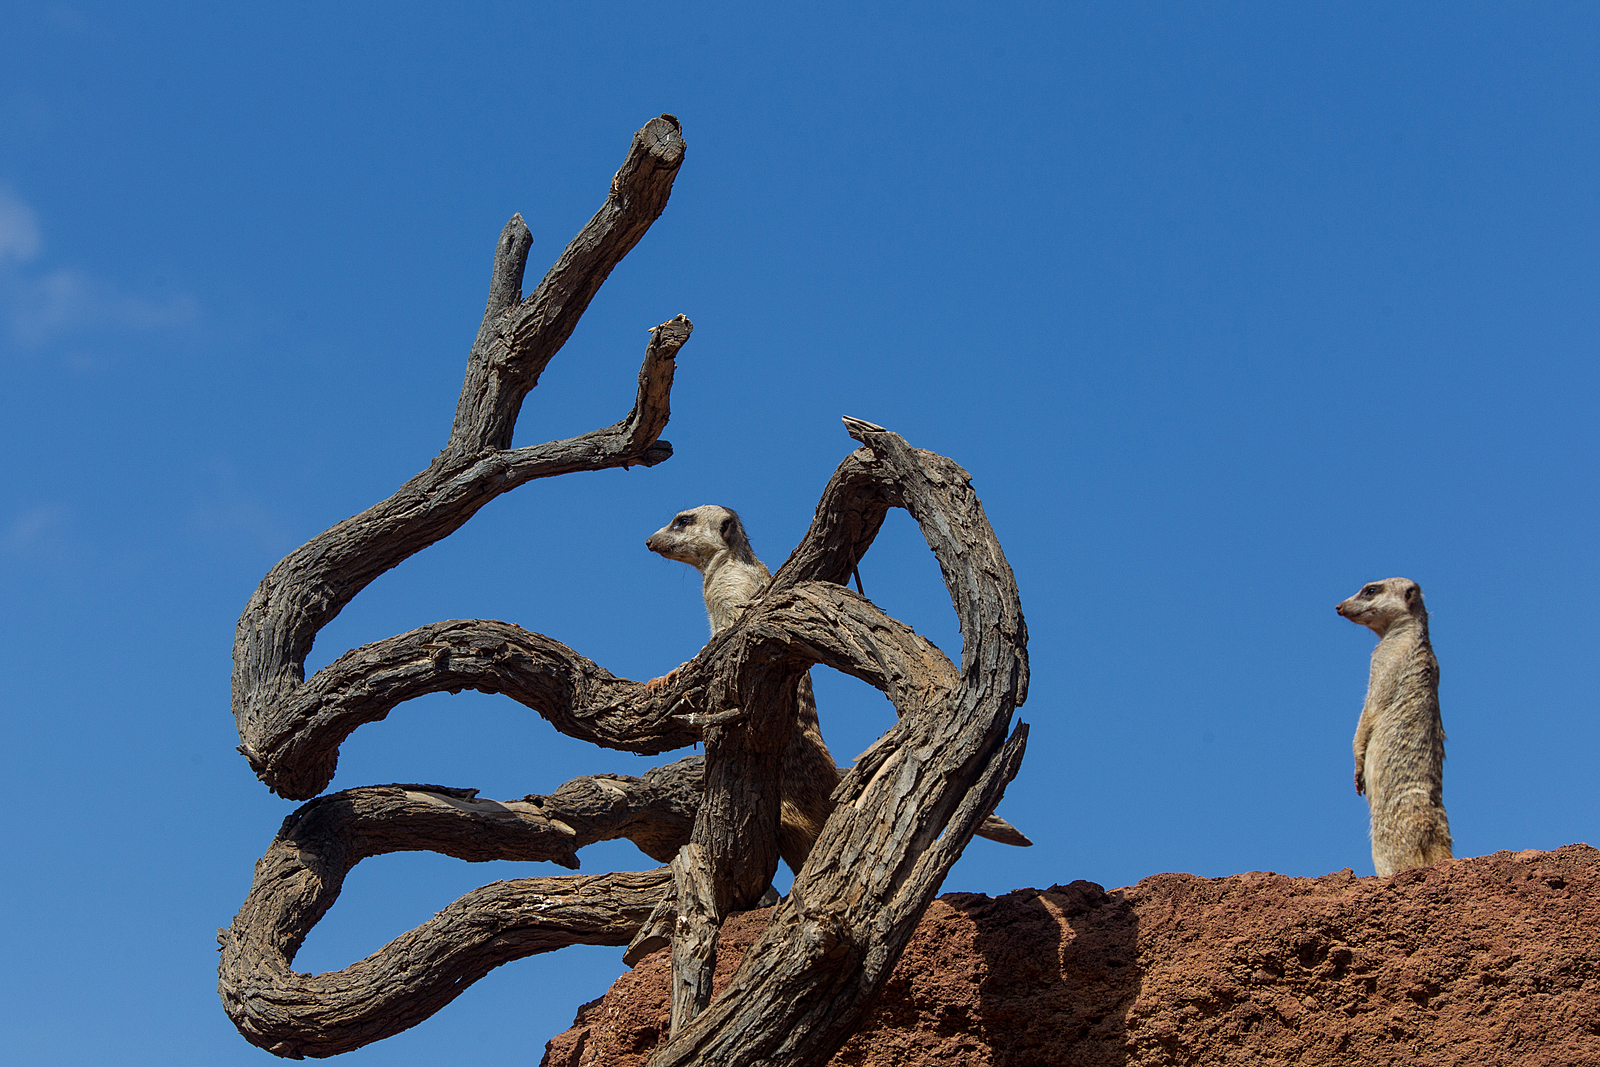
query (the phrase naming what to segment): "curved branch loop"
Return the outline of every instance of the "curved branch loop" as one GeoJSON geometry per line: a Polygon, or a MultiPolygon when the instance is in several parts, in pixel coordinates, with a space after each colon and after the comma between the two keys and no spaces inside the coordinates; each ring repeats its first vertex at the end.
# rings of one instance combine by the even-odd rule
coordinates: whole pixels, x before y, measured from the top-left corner
{"type": "Polygon", "coordinates": [[[311,797],[331,781],[340,743],[354,729],[422,693],[469,688],[509,695],[543,714],[564,734],[646,754],[705,740],[705,762],[683,761],[642,780],[596,777],[547,797],[500,803],[436,786],[352,789],[301,807],[258,864],[252,891],[222,941],[221,996],[249,1040],[284,1056],[331,1055],[414,1026],[500,962],[572,943],[625,944],[653,913],[690,932],[675,944],[673,1036],[653,1064],[823,1064],[851,1032],[952,864],[996,804],[1022,758],[1027,727],[1005,734],[1027,686],[1026,632],[1013,575],[962,468],[873,424],[846,418],[848,431],[864,444],[834,472],[806,537],[741,621],[716,637],[660,694],[609,673],[560,643],[503,622],[440,622],[351,651],[307,681],[303,664],[318,631],[376,576],[457,529],[490,499],[535,477],[663,461],[674,359],[693,327],[681,316],[652,330],[633,409],[619,423],[566,441],[510,449],[519,407],[610,271],[662,212],[685,149],[676,120],[664,115],[639,132],[603,206],[528,298],[520,295],[530,236],[517,216],[498,241],[484,319],[471,353],[449,441],[434,462],[387,500],[325,531],[272,568],[239,619],[234,651],[234,710],[244,753],[261,779],[282,796],[311,797]],[[303,937],[335,900],[346,872],[367,855],[422,848],[470,859],[543,859],[574,867],[582,843],[627,835],[671,870],[493,883],[469,894],[365,960],[330,975],[297,975],[290,966],[303,937]],[[933,646],[844,586],[892,506],[909,510],[938,560],[964,634],[960,671],[933,646]],[[885,691],[901,718],[841,781],[816,728],[805,671],[823,662],[885,691]],[[706,1007],[717,926],[731,911],[753,905],[771,881],[780,851],[802,865],[791,892],[724,997],[706,1007]],[[797,785],[810,787],[793,834],[797,785]]]}
{"type": "Polygon", "coordinates": [[[618,678],[559,642],[508,623],[491,620],[454,620],[432,624],[349,651],[308,680],[275,710],[272,733],[258,736],[253,756],[276,793],[299,800],[317,795],[333,778],[341,743],[360,725],[381,720],[399,703],[430,693],[470,689],[507,695],[544,716],[563,734],[607,747],[651,755],[699,741],[700,733],[689,724],[668,714],[678,698],[648,692],[642,683],[618,678]]]}
{"type": "MultiPolygon", "coordinates": [[[[730,1067],[757,1063],[824,1064],[855,1028],[861,1013],[886,978],[942,880],[1016,772],[1025,747],[1026,725],[1005,737],[1013,709],[1026,690],[1026,631],[1014,578],[964,470],[944,457],[910,448],[901,437],[873,425],[847,419],[849,431],[866,445],[836,471],[808,536],[777,575],[759,607],[728,633],[752,649],[763,630],[789,646],[798,662],[823,661],[882,689],[896,705],[900,721],[862,757],[833,794],[837,806],[765,933],[745,956],[727,992],[698,1014],[677,1011],[682,989],[702,985],[703,964],[674,955],[674,1026],[671,1040],[654,1054],[651,1067],[713,1063],[730,1067]],[[963,632],[963,663],[959,676],[932,646],[840,585],[876,532],[889,505],[910,511],[939,562],[963,632]]],[[[707,801],[693,840],[718,840],[733,828],[707,826],[719,752],[708,740],[707,801]]],[[[702,848],[680,852],[679,862],[711,862],[711,885],[729,877],[702,848]]]]}
{"type": "Polygon", "coordinates": [[[666,868],[640,873],[520,879],[496,882],[464,895],[431,919],[348,968],[318,975],[296,973],[291,964],[304,938],[337,899],[345,876],[362,859],[391,852],[429,850],[471,861],[496,859],[541,860],[577,868],[576,849],[596,841],[628,837],[654,858],[666,860],[687,840],[699,799],[703,760],[695,756],[639,777],[588,776],[566,783],[555,794],[502,802],[478,798],[475,790],[419,785],[372,786],[344,791],[307,803],[289,817],[256,868],[253,887],[230,928],[218,932],[222,953],[218,987],[227,1013],[248,1041],[284,1057],[331,1056],[392,1035],[424,1020],[501,963],[572,944],[625,944],[659,901],[671,878],[666,868]]]}

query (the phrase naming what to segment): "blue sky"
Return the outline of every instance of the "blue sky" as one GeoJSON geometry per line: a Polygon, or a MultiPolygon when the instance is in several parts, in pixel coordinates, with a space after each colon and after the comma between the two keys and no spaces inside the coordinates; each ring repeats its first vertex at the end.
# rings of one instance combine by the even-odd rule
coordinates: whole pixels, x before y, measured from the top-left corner
{"type": "MultiPolygon", "coordinates": [[[[287,550],[390,493],[443,446],[502,224],[520,210],[534,234],[529,286],[599,204],[634,130],[661,111],[679,115],[690,148],[667,213],[610,279],[522,412],[518,444],[608,425],[628,410],[649,327],[682,311],[697,325],[678,362],[668,464],[531,483],[373,584],[321,635],[309,665],[439,618],[498,617],[559,638],[624,677],[654,677],[694,654],[706,636],[694,573],[646,553],[641,540],[680,508],[715,501],[741,510],[758,554],[774,568],[803,533],[828,474],[851,448],[838,416],[870,418],[966,466],[1018,575],[1031,634],[1030,753],[1000,810],[1038,842],[1026,851],[975,841],[945,888],[995,892],[1087,878],[1112,887],[1163,871],[1372,872],[1349,750],[1373,639],[1331,609],[1367,580],[1401,574],[1421,582],[1431,610],[1449,741],[1444,792],[1459,855],[1554,846],[1595,837],[1600,567],[1596,563],[1600,302],[1600,14],[1581,5],[862,5],[375,5],[10,4],[0,45],[0,426],[11,462],[0,504],[5,830],[7,1058],[20,1063],[263,1064],[217,1003],[213,931],[228,922],[289,802],[268,795],[236,753],[227,686],[233,625],[255,583],[287,550]]],[[[333,787],[428,780],[513,798],[592,771],[636,772],[652,762],[571,742],[511,701],[468,693],[411,702],[347,741],[333,787]]],[[[621,969],[616,950],[580,950],[502,967],[422,1026],[344,1059],[383,1065],[526,1061],[621,969]]],[[[343,967],[482,882],[552,869],[408,855],[364,862],[297,960],[308,971],[343,967]]],[[[897,513],[861,569],[872,599],[953,652],[960,644],[932,556],[897,513]]],[[[890,706],[862,684],[817,672],[826,735],[845,762],[888,726],[890,706]]],[[[584,851],[585,869],[632,869],[651,862],[624,843],[584,851]]]]}

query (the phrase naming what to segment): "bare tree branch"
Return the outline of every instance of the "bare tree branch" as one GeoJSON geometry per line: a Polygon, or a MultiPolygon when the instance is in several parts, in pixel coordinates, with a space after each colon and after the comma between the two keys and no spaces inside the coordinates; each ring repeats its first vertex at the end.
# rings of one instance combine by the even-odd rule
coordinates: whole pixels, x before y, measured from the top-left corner
{"type": "Polygon", "coordinates": [[[303,663],[317,632],[377,575],[458,528],[492,497],[536,477],[662,461],[675,356],[693,328],[682,315],[652,330],[632,411],[612,427],[530,448],[509,448],[520,406],[604,279],[662,211],[685,149],[676,120],[664,115],[639,132],[603,206],[528,298],[520,298],[530,235],[516,216],[498,240],[488,299],[445,450],[391,498],[321,534],[274,566],[253,595],[235,634],[234,709],[243,751],[260,778],[283,796],[310,797],[330,782],[343,738],[416,695],[469,688],[511,695],[574,737],[646,754],[705,740],[706,755],[633,778],[590,776],[546,796],[499,803],[440,786],[367,787],[317,799],[292,815],[260,862],[250,895],[222,939],[220,990],[231,1017],[249,1040],[282,1056],[329,1056],[414,1026],[500,962],[572,943],[632,944],[629,958],[673,934],[673,1034],[657,1064],[821,1064],[840,1046],[901,952],[913,926],[974,831],[1026,844],[1011,826],[989,816],[1021,759],[1027,728],[1005,733],[1027,685],[1026,633],[1012,573],[962,468],[868,422],[845,419],[861,447],[833,474],[805,539],[743,619],[714,638],[663,693],[614,676],[560,643],[501,621],[443,621],[351,651],[307,681],[303,663]],[[581,845],[622,835],[670,866],[649,873],[500,881],[468,894],[369,958],[326,976],[292,972],[294,954],[362,857],[419,848],[469,859],[541,859],[576,868],[581,845]],[[963,629],[962,666],[844,586],[892,506],[910,511],[936,555],[963,629]],[[806,671],[819,662],[867,681],[890,696],[901,719],[841,780],[816,730],[806,671]],[[725,996],[707,1005],[719,924],[766,892],[781,852],[800,868],[793,890],[725,996]]]}
{"type": "Polygon", "coordinates": [[[280,561],[259,584],[238,624],[234,652],[234,711],[244,756],[270,788],[285,779],[285,795],[304,798],[327,783],[309,787],[302,768],[281,765],[272,743],[295,728],[288,708],[304,681],[304,661],[319,630],[374,578],[460,527],[489,500],[529,480],[577,471],[656,463],[670,455],[670,446],[656,438],[665,425],[674,358],[693,327],[681,316],[651,332],[634,409],[617,425],[568,440],[515,450],[508,448],[521,401],[567,338],[602,281],[662,212],[685,149],[677,121],[668,116],[650,121],[638,134],[605,202],[527,299],[517,301],[530,238],[519,217],[511,219],[497,245],[484,322],[471,353],[449,443],[432,464],[388,499],[326,531],[280,561]]]}
{"type": "Polygon", "coordinates": [[[333,904],[350,869],[363,859],[391,852],[429,850],[467,860],[540,860],[577,868],[576,849],[597,841],[628,837],[654,858],[665,861],[686,843],[699,802],[703,759],[692,757],[636,777],[601,775],[575,778],[550,795],[501,802],[476,797],[476,790],[422,785],[374,786],[348,790],[311,801],[290,815],[257,867],[253,887],[230,928],[220,931],[219,989],[227,1012],[247,1039],[282,1056],[329,1056],[390,1036],[427,1018],[496,965],[570,944],[626,944],[671,883],[667,868],[636,874],[521,879],[488,885],[458,899],[438,915],[350,967],[320,975],[299,974],[290,968],[304,937],[333,904]]]}
{"type": "Polygon", "coordinates": [[[309,679],[273,712],[273,733],[257,735],[257,760],[270,771],[274,791],[296,799],[317,795],[334,776],[340,744],[361,724],[382,720],[398,704],[429,693],[470,689],[507,695],[546,717],[561,733],[608,747],[649,754],[691,745],[702,737],[698,729],[667,714],[677,697],[648,693],[641,683],[618,678],[561,643],[508,623],[489,620],[453,620],[429,625],[352,650],[309,679]]]}
{"type": "Polygon", "coordinates": [[[564,345],[599,287],[663,212],[686,149],[678,121],[671,115],[651,120],[635,136],[627,157],[614,177],[606,202],[572,241],[532,294],[506,313],[494,314],[498,295],[510,293],[513,273],[520,287],[521,269],[514,269],[514,248],[506,257],[505,282],[501,282],[501,256],[497,253],[495,278],[483,328],[473,348],[447,451],[466,456],[508,449],[523,398],[535,386],[547,363],[564,345]]]}
{"type": "Polygon", "coordinates": [[[710,880],[711,865],[694,841],[685,845],[670,865],[673,875],[672,891],[676,910],[676,919],[671,940],[674,981],[671,996],[671,1030],[676,1033],[710,1003],[718,937],[724,915],[716,903],[717,887],[710,880]]]}
{"type": "MultiPolygon", "coordinates": [[[[876,426],[849,425],[870,454],[856,453],[866,490],[856,497],[840,491],[834,510],[820,511],[813,531],[847,548],[867,540],[881,522],[877,501],[899,504],[913,514],[940,563],[964,634],[963,667],[958,678],[938,650],[838,584],[800,581],[794,572],[828,565],[816,555],[780,572],[760,606],[734,628],[743,642],[834,666],[884,690],[901,714],[898,723],[864,755],[834,794],[838,805],[766,932],[746,955],[728,990],[671,1038],[651,1059],[652,1065],[824,1064],[847,1038],[902,951],[916,922],[981,821],[991,812],[1020,762],[1027,732],[1021,725],[1007,742],[1005,732],[1026,676],[1026,631],[1012,573],[963,470],[943,457],[910,449],[901,438],[876,426]]],[[[674,985],[693,986],[699,962],[685,959],[682,979],[674,952],[674,985]]],[[[732,829],[703,830],[697,822],[696,840],[732,829]]],[[[717,771],[708,746],[708,781],[717,771]]],[[[711,881],[726,876],[712,867],[711,881]]]]}
{"type": "MultiPolygon", "coordinates": [[[[498,881],[464,895],[429,920],[366,959],[337,972],[312,976],[288,972],[283,953],[268,945],[231,943],[228,930],[219,935],[223,948],[220,989],[225,1007],[243,1036],[252,1043],[285,1058],[330,1057],[394,1035],[428,1018],[493,968],[506,962],[574,944],[623,945],[654,906],[671,879],[668,867],[650,871],[498,881]]],[[[250,932],[271,928],[271,917],[240,915],[250,932]]]]}

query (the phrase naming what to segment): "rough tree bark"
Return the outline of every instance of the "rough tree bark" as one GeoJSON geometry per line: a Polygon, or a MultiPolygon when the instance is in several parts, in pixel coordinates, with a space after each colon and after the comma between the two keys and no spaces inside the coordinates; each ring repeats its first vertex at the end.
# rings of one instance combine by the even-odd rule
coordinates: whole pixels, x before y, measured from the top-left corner
{"type": "MultiPolygon", "coordinates": [[[[707,752],[634,778],[598,775],[573,780],[552,794],[496,803],[469,790],[427,785],[367,786],[313,799],[288,818],[257,866],[253,888],[221,942],[219,987],[225,1008],[246,1039],[283,1057],[332,1056],[415,1026],[500,963],[574,943],[630,945],[628,958],[672,943],[674,970],[673,1033],[653,1064],[822,1064],[852,1031],[954,861],[999,800],[1022,757],[1027,727],[1006,732],[1027,688],[1026,634],[1014,579],[964,470],[876,425],[846,418],[847,430],[862,443],[827,483],[809,533],[740,622],[716,636],[660,693],[612,674],[562,644],[504,622],[444,621],[352,650],[307,680],[303,663],[317,632],[376,576],[463,525],[488,499],[537,477],[663,461],[673,363],[693,327],[683,315],[652,330],[633,411],[612,427],[530,448],[509,448],[520,405],[606,276],[662,212],[685,149],[677,120],[663,115],[640,130],[604,204],[528,298],[520,290],[530,239],[518,215],[497,244],[486,314],[471,353],[451,435],[437,459],[388,499],[316,536],[269,571],[241,616],[234,651],[234,709],[243,755],[272,791],[298,800],[315,796],[331,781],[342,739],[415,695],[468,688],[510,695],[574,738],[649,754],[704,741],[707,752]],[[857,676],[889,695],[901,718],[840,781],[829,819],[767,931],[720,999],[708,1001],[718,926],[728,914],[757,904],[776,872],[785,747],[795,742],[797,681],[817,663],[857,676]],[[391,851],[430,850],[470,860],[545,860],[576,869],[583,845],[626,836],[664,866],[647,872],[532,878],[494,883],[468,894],[361,962],[321,976],[293,972],[293,956],[359,860],[391,851]],[[936,555],[962,627],[963,653],[959,670],[935,647],[842,585],[874,540],[889,507],[909,510],[936,555]]],[[[992,818],[985,835],[1027,843],[1006,824],[992,818]]]]}

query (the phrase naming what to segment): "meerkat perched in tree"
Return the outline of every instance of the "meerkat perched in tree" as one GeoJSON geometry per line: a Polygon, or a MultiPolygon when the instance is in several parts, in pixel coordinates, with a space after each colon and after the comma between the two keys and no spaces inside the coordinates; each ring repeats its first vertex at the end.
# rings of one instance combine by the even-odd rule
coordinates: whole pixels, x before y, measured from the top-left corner
{"type": "MultiPolygon", "coordinates": [[[[704,600],[713,637],[735,623],[746,608],[764,592],[770,580],[770,571],[754,554],[740,518],[733,510],[715,505],[704,505],[679,513],[671,522],[646,539],[647,548],[667,558],[690,564],[702,572],[704,600]]],[[[799,676],[796,695],[797,721],[784,755],[778,852],[793,871],[798,872],[833,808],[832,794],[842,777],[823,740],[809,673],[799,676]]],[[[1016,846],[1029,846],[1031,841],[1007,821],[991,813],[975,832],[978,836],[1016,846]]],[[[646,683],[651,690],[662,690],[676,677],[677,670],[646,683]]]]}
{"type": "Polygon", "coordinates": [[[1366,794],[1370,809],[1372,850],[1376,873],[1382,876],[1452,858],[1451,837],[1442,798],[1442,767],[1445,738],[1438,702],[1438,665],[1429,640],[1428,616],[1419,584],[1406,578],[1393,578],[1369,584],[1335,607],[1339,614],[1374,631],[1380,639],[1371,659],[1369,687],[1353,743],[1356,791],[1366,794]]]}
{"type": "Polygon", "coordinates": [[[704,598],[713,636],[727,628],[737,617],[765,588],[770,579],[770,572],[755,556],[739,516],[730,509],[715,505],[703,505],[680,513],[667,525],[647,538],[645,547],[667,558],[692,565],[702,573],[704,598]]]}
{"type": "MultiPolygon", "coordinates": [[[[647,548],[667,558],[692,565],[702,573],[704,599],[713,637],[730,626],[764,590],[771,578],[768,568],[755,556],[739,516],[733,510],[715,505],[704,505],[681,512],[669,523],[646,539],[647,548]]],[[[797,681],[798,721],[784,754],[779,840],[779,853],[792,870],[798,872],[833,808],[831,795],[841,776],[822,738],[809,673],[797,681]]],[[[664,688],[676,676],[677,670],[646,684],[653,690],[664,688]]]]}

